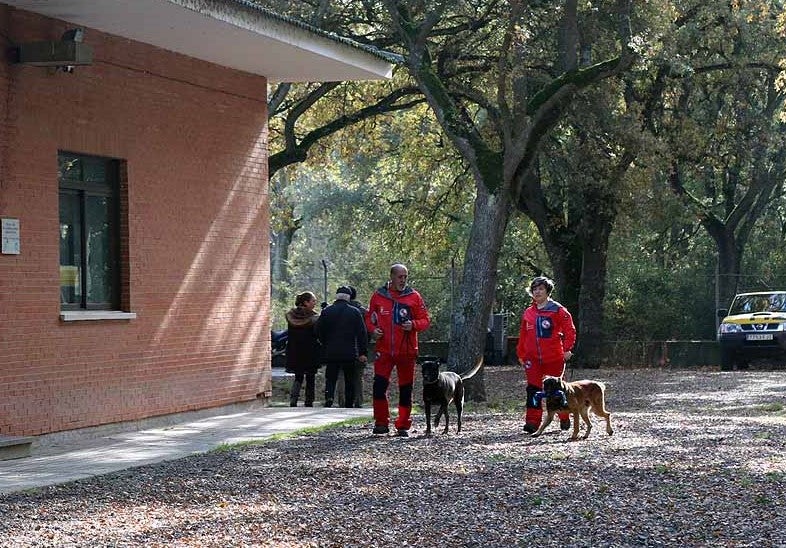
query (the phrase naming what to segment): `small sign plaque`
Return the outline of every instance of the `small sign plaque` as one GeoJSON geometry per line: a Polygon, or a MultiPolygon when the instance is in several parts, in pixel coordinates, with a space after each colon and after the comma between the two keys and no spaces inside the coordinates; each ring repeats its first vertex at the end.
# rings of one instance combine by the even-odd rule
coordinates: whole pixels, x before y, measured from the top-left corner
{"type": "Polygon", "coordinates": [[[1,254],[20,254],[20,224],[19,219],[9,218],[2,218],[1,220],[0,231],[2,235],[2,239],[1,254]]]}

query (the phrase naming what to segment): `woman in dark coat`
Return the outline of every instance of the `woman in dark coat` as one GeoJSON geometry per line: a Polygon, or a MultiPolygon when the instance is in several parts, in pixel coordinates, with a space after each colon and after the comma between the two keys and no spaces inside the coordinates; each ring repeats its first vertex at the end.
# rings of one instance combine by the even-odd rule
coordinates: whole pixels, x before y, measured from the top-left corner
{"type": "Polygon", "coordinates": [[[296,296],[295,306],[286,313],[288,328],[287,355],[287,370],[294,372],[295,376],[290,395],[290,406],[296,408],[304,378],[306,383],[305,392],[305,406],[312,407],[315,395],[315,377],[320,361],[320,345],[317,338],[315,327],[318,316],[314,309],[317,301],[313,293],[306,291],[296,296]]]}

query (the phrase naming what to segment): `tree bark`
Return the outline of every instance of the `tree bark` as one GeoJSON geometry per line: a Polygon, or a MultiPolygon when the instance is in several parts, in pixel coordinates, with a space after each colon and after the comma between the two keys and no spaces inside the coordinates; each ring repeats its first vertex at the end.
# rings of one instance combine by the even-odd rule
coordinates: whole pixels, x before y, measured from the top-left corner
{"type": "MultiPolygon", "coordinates": [[[[507,193],[501,195],[489,193],[481,184],[475,200],[474,219],[465,257],[460,293],[453,313],[448,362],[449,369],[460,373],[470,369],[474,364],[475,357],[482,356],[486,339],[488,321],[497,286],[497,268],[500,250],[511,211],[510,201],[507,193]]],[[[482,370],[467,383],[467,399],[474,401],[485,401],[485,384],[482,370]]]]}
{"type": "MultiPolygon", "coordinates": [[[[474,176],[477,191],[472,227],[468,243],[458,302],[454,311],[448,362],[451,370],[468,370],[482,353],[488,319],[496,289],[498,259],[504,234],[514,203],[520,203],[521,195],[530,190],[541,196],[531,196],[530,206],[548,213],[541,189],[536,186],[524,188],[517,184],[531,174],[540,143],[557,123],[577,91],[629,68],[634,58],[623,36],[621,55],[584,69],[572,68],[560,74],[545,85],[526,102],[526,107],[506,104],[505,80],[512,75],[507,71],[521,59],[499,64],[497,104],[481,97],[484,110],[500,117],[495,127],[478,128],[471,110],[461,102],[462,93],[453,94],[431,57],[427,44],[447,5],[423,14],[421,19],[412,16],[409,3],[395,0],[386,0],[388,11],[403,40],[407,67],[422,91],[445,133],[466,161],[474,176]],[[498,132],[492,137],[486,135],[489,130],[498,132]]],[[[562,65],[576,67],[575,0],[569,0],[564,19],[562,65]]],[[[630,0],[618,0],[618,15],[627,21],[630,10],[630,0]]],[[[470,391],[472,399],[485,397],[481,375],[470,391]]],[[[516,23],[514,15],[500,55],[504,56],[512,44],[511,37],[516,23]]],[[[559,260],[557,268],[567,270],[577,262],[559,260]]],[[[552,247],[552,256],[562,256],[557,242],[552,247]]],[[[580,278],[567,287],[580,288],[580,278]]],[[[630,36],[627,23],[619,28],[630,36]]],[[[525,99],[517,90],[518,101],[525,99]]]]}

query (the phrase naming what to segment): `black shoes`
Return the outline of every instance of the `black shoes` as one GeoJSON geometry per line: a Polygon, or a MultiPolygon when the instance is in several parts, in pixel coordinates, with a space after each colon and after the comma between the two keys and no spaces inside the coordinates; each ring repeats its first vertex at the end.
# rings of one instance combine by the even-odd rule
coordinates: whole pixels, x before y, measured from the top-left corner
{"type": "MultiPolygon", "coordinates": [[[[389,427],[385,425],[375,425],[372,430],[372,434],[377,436],[388,435],[390,431],[389,427]]],[[[397,429],[395,435],[397,437],[406,438],[410,437],[410,433],[408,429],[397,429]]]]}
{"type": "MultiPolygon", "coordinates": [[[[524,431],[527,433],[532,434],[538,430],[538,426],[527,422],[524,426],[524,431]]],[[[563,431],[570,429],[571,425],[570,419],[566,419],[564,420],[560,420],[560,429],[563,431]]]]}
{"type": "Polygon", "coordinates": [[[385,425],[375,425],[372,431],[373,436],[374,435],[387,435],[389,432],[389,427],[385,425]]]}
{"type": "Polygon", "coordinates": [[[326,400],[324,403],[324,407],[327,408],[331,408],[333,405],[333,401],[331,398],[330,400],[326,400]]]}

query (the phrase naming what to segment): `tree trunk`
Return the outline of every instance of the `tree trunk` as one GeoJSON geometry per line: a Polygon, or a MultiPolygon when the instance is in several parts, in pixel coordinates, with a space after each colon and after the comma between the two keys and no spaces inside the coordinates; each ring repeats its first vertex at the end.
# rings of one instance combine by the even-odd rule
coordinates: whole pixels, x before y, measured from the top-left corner
{"type": "Polygon", "coordinates": [[[271,236],[270,264],[271,268],[271,288],[274,300],[289,299],[290,296],[285,288],[289,286],[290,278],[289,267],[289,250],[295,234],[301,226],[295,225],[284,229],[277,232],[273,232],[271,236]]]}
{"type": "MultiPolygon", "coordinates": [[[[448,368],[459,373],[470,370],[482,355],[485,343],[489,315],[496,290],[498,258],[511,210],[508,192],[500,195],[488,193],[483,185],[478,185],[478,194],[475,200],[475,211],[464,264],[460,293],[454,308],[448,360],[448,368]]],[[[483,368],[477,375],[467,382],[467,399],[473,401],[485,401],[485,388],[483,368]]]]}
{"type": "Polygon", "coordinates": [[[537,226],[554,270],[553,274],[556,284],[555,299],[568,309],[572,315],[578,332],[577,342],[572,365],[593,368],[600,367],[602,357],[600,353],[604,312],[603,308],[609,240],[616,217],[619,199],[617,190],[621,185],[622,177],[631,161],[627,155],[612,174],[605,177],[586,177],[582,184],[574,185],[574,204],[549,204],[545,199],[538,173],[533,171],[531,176],[525,180],[525,188],[519,206],[537,226]],[[576,204],[581,204],[580,210],[576,204]]]}
{"type": "Polygon", "coordinates": [[[592,233],[586,235],[583,247],[579,302],[576,321],[581,328],[578,334],[575,363],[571,365],[589,368],[599,368],[602,364],[601,344],[603,336],[603,321],[604,315],[603,306],[605,294],[605,284],[607,273],[607,266],[609,239],[612,224],[598,223],[592,225],[593,229],[592,233]]]}
{"type": "Polygon", "coordinates": [[[580,241],[574,232],[556,229],[549,223],[541,225],[535,222],[542,239],[554,271],[550,275],[554,277],[556,286],[554,298],[569,310],[574,317],[574,322],[579,312],[579,297],[581,286],[582,258],[582,249],[580,241]]]}
{"type": "Polygon", "coordinates": [[[740,288],[739,283],[741,257],[733,235],[729,230],[714,230],[710,232],[715,242],[718,252],[718,285],[717,292],[719,304],[721,308],[726,308],[730,304],[732,299],[737,292],[746,288],[740,288]]]}

